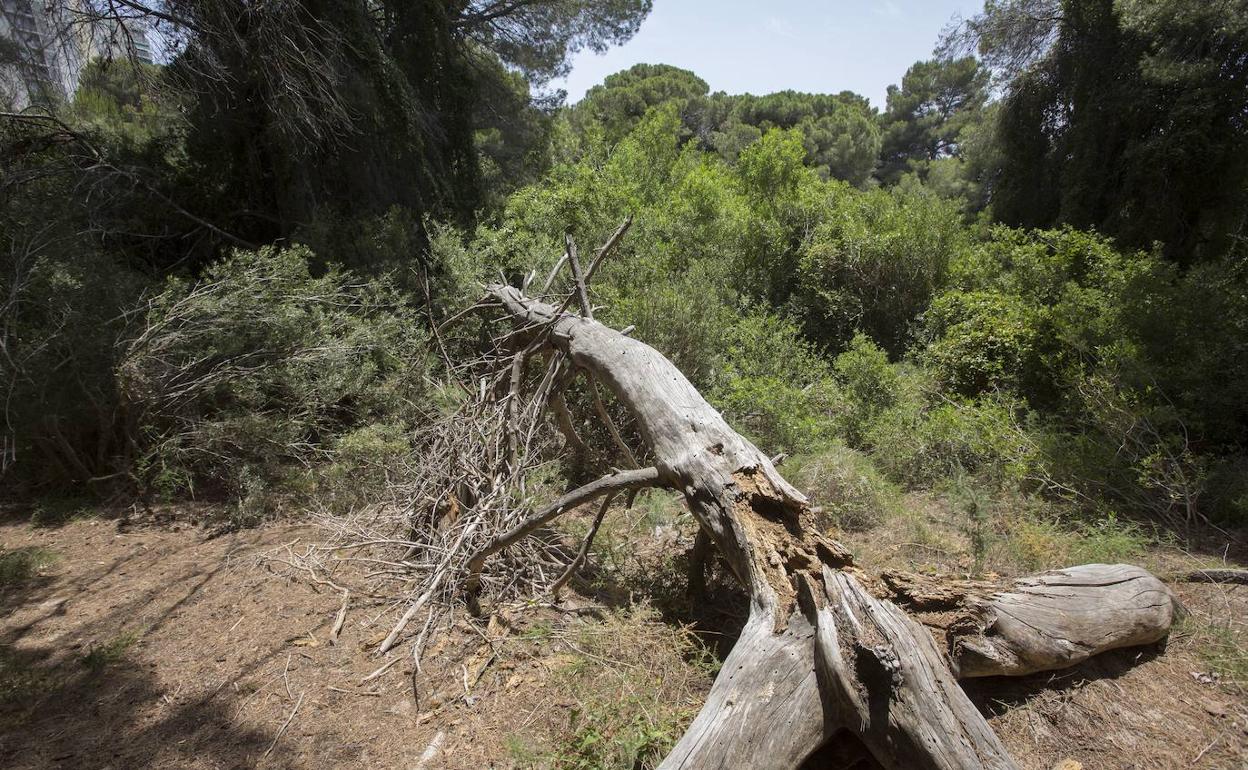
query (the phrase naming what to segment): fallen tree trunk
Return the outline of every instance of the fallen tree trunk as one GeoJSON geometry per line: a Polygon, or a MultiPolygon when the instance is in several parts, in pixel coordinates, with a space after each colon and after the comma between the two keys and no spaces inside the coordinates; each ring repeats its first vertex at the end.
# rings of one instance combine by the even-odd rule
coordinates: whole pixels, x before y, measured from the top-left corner
{"type": "Polygon", "coordinates": [[[1009,768],[1016,767],[986,722],[954,681],[930,636],[893,605],[872,598],[845,572],[852,558],[841,545],[821,535],[804,496],[785,481],[765,454],[733,430],[671,362],[651,347],[600,324],[527,297],[514,287],[492,284],[486,291],[508,311],[518,329],[530,329],[531,345],[554,347],[602,382],[630,412],[651,454],[661,484],[683,492],[688,507],[750,596],[749,620],[698,716],[663,764],[662,768],[793,768],[841,729],[857,733],[886,768],[1009,768]]]}
{"type": "Polygon", "coordinates": [[[968,599],[960,616],[949,628],[949,650],[955,672],[962,678],[1004,675],[1015,676],[1069,667],[1103,651],[1155,643],[1166,636],[1178,611],[1177,599],[1166,585],[1142,568],[1126,565],[1093,564],[1062,569],[1016,580],[1012,591],[968,599]]]}
{"type": "Polygon", "coordinates": [[[992,676],[1016,676],[1073,666],[1099,653],[1125,647],[1153,644],[1166,636],[1182,607],[1164,582],[1141,568],[1127,565],[1090,564],[1015,579],[1007,589],[996,583],[892,571],[882,573],[881,578],[899,602],[921,611],[955,611],[953,619],[942,617],[939,627],[944,629],[954,673],[960,678],[992,676]]]}

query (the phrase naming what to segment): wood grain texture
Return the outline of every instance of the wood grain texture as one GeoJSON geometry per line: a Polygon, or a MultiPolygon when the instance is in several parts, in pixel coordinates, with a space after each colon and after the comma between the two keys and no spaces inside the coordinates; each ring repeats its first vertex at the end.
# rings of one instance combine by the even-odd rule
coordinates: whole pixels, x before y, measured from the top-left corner
{"type": "Polygon", "coordinates": [[[660,484],[681,491],[701,528],[750,595],[749,618],[697,717],[660,767],[664,770],[726,768],[781,770],[796,767],[834,734],[846,729],[860,735],[887,769],[996,770],[1015,767],[984,719],[956,685],[930,635],[891,604],[870,597],[855,580],[840,570],[852,564],[848,550],[822,535],[804,496],[783,479],[767,455],[733,429],[676,367],[655,349],[592,320],[532,299],[510,286],[490,285],[486,291],[506,308],[519,330],[528,330],[533,345],[553,347],[602,382],[630,412],[653,459],[660,484]]]}
{"type": "Polygon", "coordinates": [[[817,657],[825,678],[825,696],[830,703],[837,723],[857,726],[856,731],[880,763],[891,768],[958,770],[965,768],[989,768],[1004,770],[1016,767],[1007,750],[952,676],[929,631],[892,604],[872,597],[851,574],[825,571],[826,605],[817,611],[817,657]]]}
{"type": "Polygon", "coordinates": [[[1171,589],[1143,568],[1127,565],[1091,564],[1047,572],[1040,575],[1018,579],[1011,590],[986,597],[967,599],[962,615],[949,627],[949,648],[954,670],[960,678],[1003,675],[1015,676],[1069,667],[1103,651],[1158,642],[1168,634],[1179,607],[1171,589]]]}

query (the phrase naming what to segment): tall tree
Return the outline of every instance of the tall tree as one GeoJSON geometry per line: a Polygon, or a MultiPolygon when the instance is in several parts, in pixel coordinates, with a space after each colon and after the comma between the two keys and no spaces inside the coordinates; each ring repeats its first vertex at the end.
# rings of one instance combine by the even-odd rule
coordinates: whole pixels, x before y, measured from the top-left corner
{"type": "MultiPolygon", "coordinates": [[[[529,93],[567,70],[569,55],[582,48],[601,50],[632,35],[649,10],[651,0],[515,0],[417,1],[309,0],[271,4],[240,4],[216,0],[170,0],[157,4],[93,0],[58,0],[74,19],[127,30],[139,20],[166,38],[171,63],[158,82],[177,98],[186,117],[185,146],[151,174],[165,181],[166,194],[239,240],[257,244],[297,234],[316,219],[351,220],[379,216],[396,206],[409,211],[415,223],[430,214],[469,222],[484,204],[480,157],[485,148],[490,178],[522,183],[544,159],[546,110],[557,98],[529,93]]],[[[213,257],[224,242],[215,236],[203,240],[189,261],[184,242],[176,244],[165,264],[192,265],[213,257]]]]}
{"type": "Polygon", "coordinates": [[[917,62],[906,71],[900,87],[890,86],[887,93],[887,107],[881,118],[883,133],[879,176],[884,183],[896,183],[905,172],[912,170],[925,171],[928,163],[957,155],[963,132],[979,119],[988,96],[988,74],[973,57],[947,60],[937,59],[917,62]]]}
{"type": "Polygon", "coordinates": [[[1063,223],[1100,229],[1128,246],[1146,247],[1160,240],[1169,256],[1186,263],[1223,254],[1235,236],[1243,231],[1248,203],[1248,0],[1227,0],[1196,4],[1175,0],[1068,0],[1020,2],[990,2],[965,30],[1007,85],[998,127],[1002,165],[992,208],[1006,222],[1035,227],[1063,223]]]}

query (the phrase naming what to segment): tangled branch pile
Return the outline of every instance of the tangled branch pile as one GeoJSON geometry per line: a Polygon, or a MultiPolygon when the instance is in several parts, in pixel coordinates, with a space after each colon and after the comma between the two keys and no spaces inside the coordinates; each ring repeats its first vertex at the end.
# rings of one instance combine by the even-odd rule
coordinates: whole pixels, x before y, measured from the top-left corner
{"type": "MultiPolygon", "coordinates": [[[[470,600],[510,601],[557,593],[585,558],[596,525],[578,552],[571,550],[560,536],[542,530],[545,523],[583,503],[606,493],[598,524],[615,492],[654,485],[654,472],[635,469],[636,461],[620,439],[619,448],[634,470],[614,474],[548,502],[549,488],[543,482],[558,459],[556,435],[547,416],[552,412],[569,445],[583,445],[562,395],[578,372],[563,353],[537,352],[550,326],[536,323],[516,329],[508,320],[506,329],[490,336],[491,322],[485,323],[476,355],[451,357],[441,333],[473,311],[486,312],[498,304],[487,298],[436,325],[433,333],[446,361],[448,409],[415,430],[409,441],[415,449],[396,470],[384,498],[344,514],[323,507],[318,517],[328,533],[326,542],[307,547],[290,562],[319,581],[333,581],[346,561],[363,566],[368,586],[347,589],[389,604],[403,613],[379,648],[384,653],[397,645],[412,620],[423,617],[426,629],[445,610],[463,602],[467,586],[470,600]]],[[[592,315],[583,284],[623,235],[631,222],[626,221],[582,272],[574,241],[568,238],[568,250],[542,286],[542,294],[561,302],[561,310],[579,298],[584,312],[592,315]],[[571,264],[574,285],[566,291],[550,293],[564,264],[571,264]]],[[[595,390],[594,406],[613,436],[620,436],[595,390]]],[[[526,290],[536,277],[531,273],[523,283],[526,290]]]]}

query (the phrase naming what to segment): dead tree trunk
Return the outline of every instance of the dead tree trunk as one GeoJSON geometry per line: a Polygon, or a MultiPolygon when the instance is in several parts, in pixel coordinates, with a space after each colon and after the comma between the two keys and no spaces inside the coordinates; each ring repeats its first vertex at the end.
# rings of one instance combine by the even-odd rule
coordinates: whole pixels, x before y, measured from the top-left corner
{"type": "Polygon", "coordinates": [[[954,618],[943,623],[954,673],[960,678],[1014,676],[1071,667],[1099,653],[1119,648],[1151,644],[1164,638],[1182,609],[1173,593],[1162,581],[1139,566],[1092,564],[1061,569],[1016,579],[1008,589],[989,582],[961,580],[894,571],[882,574],[883,581],[899,601],[918,610],[956,610],[954,618]]]}
{"type": "Polygon", "coordinates": [[[1058,570],[1017,580],[1012,591],[969,600],[961,618],[950,626],[949,648],[955,671],[962,678],[1003,675],[1014,676],[1069,667],[1099,653],[1113,649],[1155,643],[1167,635],[1178,609],[1177,600],[1166,585],[1142,568],[1132,566],[1093,564],[1058,570]]]}
{"type": "Polygon", "coordinates": [[[514,287],[493,284],[486,291],[504,306],[519,329],[532,329],[532,344],[552,347],[604,383],[631,413],[652,456],[659,483],[682,492],[692,513],[750,596],[750,617],[699,715],[662,765],[666,768],[793,768],[834,733],[846,728],[858,734],[887,768],[1015,768],[1000,741],[954,681],[929,634],[894,606],[870,597],[845,569],[852,558],[841,545],[820,535],[804,497],[781,477],[767,456],[728,425],[672,363],[651,347],[600,324],[527,297],[514,287]]]}

